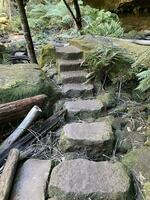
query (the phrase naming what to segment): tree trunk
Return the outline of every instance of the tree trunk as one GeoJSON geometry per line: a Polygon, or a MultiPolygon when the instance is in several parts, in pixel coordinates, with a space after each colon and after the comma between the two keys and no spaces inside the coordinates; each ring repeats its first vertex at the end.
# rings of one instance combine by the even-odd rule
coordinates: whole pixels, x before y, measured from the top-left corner
{"type": "Polygon", "coordinates": [[[76,13],[76,17],[70,7],[69,2],[68,4],[66,0],[62,0],[64,1],[64,3],[69,11],[71,15],[75,22],[78,29],[79,30],[83,29],[82,28],[82,21],[80,9],[78,2],[78,0],[73,0],[74,6],[76,13]]]}
{"type": "Polygon", "coordinates": [[[32,63],[37,63],[36,55],[34,49],[33,43],[30,30],[26,14],[25,9],[23,2],[23,0],[16,0],[18,5],[19,9],[20,16],[23,28],[24,34],[27,44],[28,51],[30,59],[32,63]]]}
{"type": "Polygon", "coordinates": [[[82,28],[82,21],[80,8],[78,2],[78,0],[73,0],[74,5],[76,13],[76,23],[79,30],[83,29],[82,28]]]}
{"type": "Polygon", "coordinates": [[[34,105],[36,105],[42,108],[46,105],[48,100],[46,95],[38,95],[36,96],[19,100],[8,103],[2,104],[0,104],[0,124],[14,121],[20,119],[25,116],[34,105]]]}

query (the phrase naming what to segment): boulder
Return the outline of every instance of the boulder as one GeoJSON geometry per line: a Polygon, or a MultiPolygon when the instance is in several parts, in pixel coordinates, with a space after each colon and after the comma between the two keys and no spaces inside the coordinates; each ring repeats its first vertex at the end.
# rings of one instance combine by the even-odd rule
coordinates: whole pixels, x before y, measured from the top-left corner
{"type": "Polygon", "coordinates": [[[51,84],[46,78],[43,73],[36,64],[17,64],[15,65],[0,65],[0,103],[3,103],[12,101],[28,97],[33,96],[40,94],[45,94],[52,98],[55,98],[55,93],[51,85],[51,84]]]}
{"type": "Polygon", "coordinates": [[[130,192],[130,179],[123,167],[120,163],[113,163],[105,161],[106,162],[95,162],[83,159],[77,159],[73,160],[65,161],[61,163],[53,169],[50,179],[49,188],[48,186],[49,197],[51,198],[55,196],[59,200],[85,200],[89,199],[96,200],[123,200],[132,199],[130,192]]]}
{"type": "Polygon", "coordinates": [[[138,180],[139,183],[142,189],[146,200],[149,200],[150,188],[150,147],[145,146],[139,149],[135,150],[134,150],[127,154],[123,157],[122,162],[132,174],[135,179],[138,180]]]}
{"type": "Polygon", "coordinates": [[[13,187],[11,195],[10,200],[29,200],[33,199],[38,200],[44,200],[46,197],[45,190],[46,192],[47,183],[49,175],[51,168],[51,161],[47,160],[43,160],[29,159],[23,164],[17,173],[17,175],[13,187]]]}
{"type": "Polygon", "coordinates": [[[112,130],[111,124],[104,120],[105,121],[90,123],[85,123],[87,122],[80,123],[76,123],[66,124],[63,128],[63,130],[60,139],[60,149],[64,152],[75,152],[86,153],[87,155],[90,159],[99,160],[103,160],[103,156],[104,154],[108,156],[112,154],[113,148],[114,138],[112,130]]]}

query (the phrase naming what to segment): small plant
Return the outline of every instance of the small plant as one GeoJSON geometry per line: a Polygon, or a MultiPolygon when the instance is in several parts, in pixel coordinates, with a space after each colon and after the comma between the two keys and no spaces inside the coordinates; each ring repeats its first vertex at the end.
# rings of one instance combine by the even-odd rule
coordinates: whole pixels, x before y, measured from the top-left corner
{"type": "Polygon", "coordinates": [[[94,76],[98,79],[104,78],[104,76],[108,76],[111,81],[116,82],[119,80],[120,81],[124,81],[131,78],[132,72],[131,68],[131,64],[133,63],[131,56],[121,49],[117,47],[113,46],[107,46],[109,47],[104,46],[103,47],[96,49],[95,50],[90,52],[86,57],[85,61],[89,69],[93,72],[93,76],[94,76]]]}

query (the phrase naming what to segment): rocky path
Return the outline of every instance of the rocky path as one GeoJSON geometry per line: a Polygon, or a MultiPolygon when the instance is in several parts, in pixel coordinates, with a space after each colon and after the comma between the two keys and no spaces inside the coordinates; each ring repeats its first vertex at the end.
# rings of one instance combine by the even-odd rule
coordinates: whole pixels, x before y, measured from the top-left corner
{"type": "Polygon", "coordinates": [[[56,49],[58,58],[57,62],[60,78],[63,84],[62,87],[62,93],[65,100],[64,107],[67,111],[66,125],[62,129],[59,142],[59,148],[64,153],[78,153],[78,155],[85,155],[85,158],[79,158],[71,160],[67,160],[62,162],[53,168],[50,161],[46,161],[30,159],[23,164],[18,173],[12,193],[11,200],[42,200],[46,199],[53,200],[132,200],[131,193],[131,180],[120,162],[114,162],[107,158],[111,157],[114,148],[115,138],[112,127],[111,122],[102,116],[104,106],[102,102],[94,97],[94,88],[93,83],[85,84],[87,72],[82,68],[83,54],[80,50],[74,47],[69,46],[67,47],[60,47],[56,49]]]}

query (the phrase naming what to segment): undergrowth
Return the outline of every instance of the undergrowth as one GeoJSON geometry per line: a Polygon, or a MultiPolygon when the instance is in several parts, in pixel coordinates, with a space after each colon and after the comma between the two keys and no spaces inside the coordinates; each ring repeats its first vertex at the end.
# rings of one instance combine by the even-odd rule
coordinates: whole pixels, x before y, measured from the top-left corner
{"type": "Polygon", "coordinates": [[[120,81],[124,82],[132,77],[132,75],[131,64],[135,61],[131,58],[133,57],[123,50],[117,47],[113,46],[103,46],[103,47],[95,49],[87,54],[85,60],[86,64],[90,70],[95,78],[100,80],[104,78],[104,75],[108,77],[112,82],[117,83],[115,82],[120,81]]]}
{"type": "MultiPolygon", "coordinates": [[[[77,36],[80,34],[91,34],[105,36],[122,37],[124,32],[119,21],[119,19],[117,15],[112,13],[111,12],[92,8],[89,6],[83,6],[81,0],[80,3],[80,8],[81,8],[83,28],[80,33],[76,30],[75,24],[68,10],[64,4],[65,3],[61,0],[61,1],[57,3],[53,3],[50,1],[45,0],[45,3],[41,4],[35,4],[33,3],[28,10],[28,16],[29,22],[31,29],[35,34],[35,40],[36,40],[40,37],[36,37],[36,35],[40,35],[40,33],[43,33],[43,38],[47,39],[46,34],[53,39],[60,38],[67,38],[77,36]],[[51,34],[48,34],[49,30],[51,34]]],[[[73,11],[73,7],[71,7],[72,9],[73,11]]]]}

